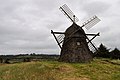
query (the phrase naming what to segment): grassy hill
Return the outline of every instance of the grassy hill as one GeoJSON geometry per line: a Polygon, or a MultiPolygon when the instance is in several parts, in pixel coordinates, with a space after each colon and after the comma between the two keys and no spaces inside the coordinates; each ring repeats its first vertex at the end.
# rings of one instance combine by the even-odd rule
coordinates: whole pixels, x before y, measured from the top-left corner
{"type": "Polygon", "coordinates": [[[0,64],[0,80],[120,80],[120,60],[113,60],[99,59],[95,59],[90,63],[66,63],[54,61],[47,61],[31,62],[22,63],[8,64],[0,64]]]}

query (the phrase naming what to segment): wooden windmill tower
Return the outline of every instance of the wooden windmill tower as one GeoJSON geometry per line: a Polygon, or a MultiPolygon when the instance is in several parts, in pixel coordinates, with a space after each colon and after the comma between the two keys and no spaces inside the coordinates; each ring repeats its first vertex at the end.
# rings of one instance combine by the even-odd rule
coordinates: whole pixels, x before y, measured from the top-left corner
{"type": "Polygon", "coordinates": [[[65,32],[54,32],[52,29],[51,31],[61,50],[59,61],[68,62],[88,62],[92,60],[93,58],[92,53],[96,51],[97,49],[93,43],[92,40],[97,36],[99,36],[99,33],[95,34],[86,34],[82,27],[84,27],[88,29],[90,28],[99,22],[101,20],[96,16],[95,16],[91,18],[84,23],[83,24],[82,26],[77,25],[76,23],[78,20],[78,19],[69,8],[65,3],[63,6],[59,8],[72,22],[73,24],[68,28],[67,29],[65,32]],[[88,37],[88,36],[93,36],[90,40],[88,37]],[[59,36],[57,36],[55,35],[59,34],[59,36]]]}

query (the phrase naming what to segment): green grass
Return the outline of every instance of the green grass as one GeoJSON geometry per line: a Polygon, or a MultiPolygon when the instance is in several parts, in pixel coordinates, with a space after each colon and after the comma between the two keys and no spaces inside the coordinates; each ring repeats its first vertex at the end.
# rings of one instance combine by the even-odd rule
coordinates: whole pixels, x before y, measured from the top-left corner
{"type": "MultiPolygon", "coordinates": [[[[102,59],[96,59],[89,63],[66,63],[54,61],[49,61],[33,62],[22,63],[8,64],[0,64],[0,80],[120,80],[120,65],[110,64],[112,63],[107,62],[102,59]]],[[[119,63],[120,61],[118,60],[110,60],[108,61],[119,63]]]]}

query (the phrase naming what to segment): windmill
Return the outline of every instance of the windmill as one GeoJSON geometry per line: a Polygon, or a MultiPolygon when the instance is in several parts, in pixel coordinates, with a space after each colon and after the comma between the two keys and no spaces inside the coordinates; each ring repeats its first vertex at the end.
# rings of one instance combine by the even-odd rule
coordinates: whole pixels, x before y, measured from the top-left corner
{"type": "Polygon", "coordinates": [[[64,14],[65,15],[68,17],[73,24],[69,27],[67,28],[65,32],[54,32],[52,29],[51,32],[53,35],[57,43],[61,50],[59,61],[68,62],[88,62],[92,60],[93,58],[92,53],[94,53],[97,49],[97,48],[93,42],[91,41],[97,36],[99,36],[99,33],[95,34],[86,34],[84,30],[83,31],[83,27],[87,28],[85,29],[89,29],[99,22],[101,20],[96,16],[94,16],[85,22],[84,22],[82,26],[77,25],[76,22],[80,21],[79,20],[69,8],[65,3],[64,5],[59,8],[64,14]],[[88,36],[92,36],[91,40],[90,38],[89,40],[88,36]],[[57,35],[59,36],[56,36],[57,35]]]}

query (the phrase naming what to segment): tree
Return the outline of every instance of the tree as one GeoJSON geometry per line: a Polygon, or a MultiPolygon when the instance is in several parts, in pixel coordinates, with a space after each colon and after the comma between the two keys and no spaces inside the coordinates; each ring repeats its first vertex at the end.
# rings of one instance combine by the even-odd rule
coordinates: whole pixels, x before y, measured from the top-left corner
{"type": "Polygon", "coordinates": [[[3,63],[3,58],[0,58],[0,63],[3,63]]]}
{"type": "Polygon", "coordinates": [[[11,59],[5,59],[5,62],[3,62],[9,64],[10,63],[9,60],[11,59]]]}
{"type": "Polygon", "coordinates": [[[114,50],[110,52],[111,56],[111,58],[116,59],[120,59],[120,53],[119,49],[115,48],[114,50]]]}
{"type": "Polygon", "coordinates": [[[101,43],[98,49],[96,56],[97,57],[109,58],[110,57],[109,50],[111,49],[106,49],[108,48],[101,43]]]}
{"type": "Polygon", "coordinates": [[[30,62],[31,61],[30,58],[25,58],[24,57],[23,62],[30,62]]]}

